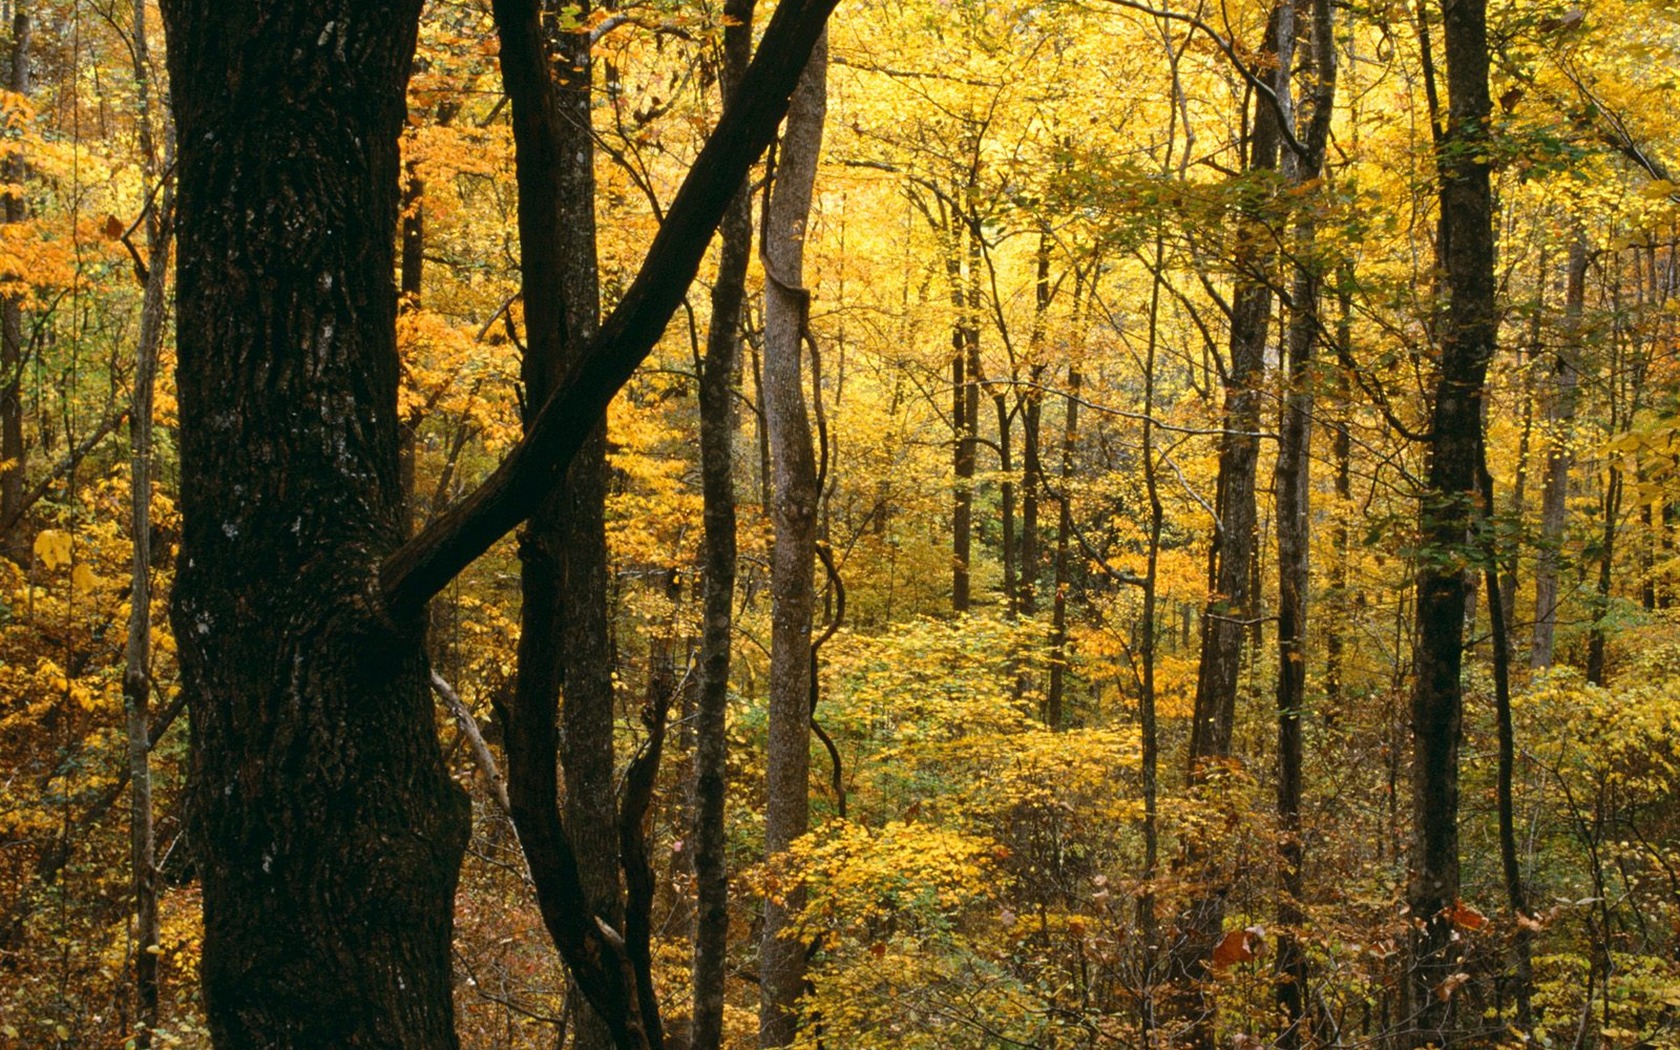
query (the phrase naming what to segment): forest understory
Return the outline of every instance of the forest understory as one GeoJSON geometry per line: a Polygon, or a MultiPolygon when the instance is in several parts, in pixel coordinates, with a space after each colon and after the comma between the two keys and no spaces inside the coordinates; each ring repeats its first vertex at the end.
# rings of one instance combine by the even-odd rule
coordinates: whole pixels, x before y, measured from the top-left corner
{"type": "Polygon", "coordinates": [[[1423,0],[1385,5],[1313,0],[684,0],[0,1],[0,1047],[1102,1050],[1680,1049],[1680,123],[1680,8],[1671,0],[1423,0]]]}

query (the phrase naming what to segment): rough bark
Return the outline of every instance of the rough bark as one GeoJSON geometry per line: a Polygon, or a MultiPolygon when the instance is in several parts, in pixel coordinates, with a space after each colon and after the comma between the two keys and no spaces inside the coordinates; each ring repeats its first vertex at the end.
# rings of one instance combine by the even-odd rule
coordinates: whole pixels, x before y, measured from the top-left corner
{"type": "Polygon", "coordinates": [[[1553,365],[1547,401],[1547,455],[1541,502],[1541,532],[1535,570],[1535,615],[1529,665],[1537,670],[1551,666],[1554,658],[1561,556],[1573,455],[1570,443],[1578,397],[1583,312],[1588,252],[1584,235],[1578,234],[1570,246],[1565,295],[1563,339],[1553,365]]]}
{"type": "Polygon", "coordinates": [[[178,140],[178,322],[182,543],[171,611],[192,727],[191,794],[205,913],[201,971],[207,1020],[217,1046],[454,1048],[449,954],[456,875],[468,832],[467,799],[450,781],[438,750],[418,608],[393,619],[372,584],[404,533],[397,450],[394,258],[400,128],[421,3],[230,6],[202,0],[164,0],[178,140]]]}
{"type": "Polygon", "coordinates": [[[1461,997],[1441,993],[1441,984],[1457,972],[1461,948],[1450,917],[1459,895],[1458,816],[1458,763],[1462,724],[1463,623],[1467,591],[1462,551],[1474,517],[1485,379],[1496,337],[1493,223],[1487,137],[1490,110],[1485,0],[1455,0],[1442,6],[1450,108],[1437,154],[1440,202],[1440,257],[1448,295],[1434,395],[1427,486],[1421,501],[1414,680],[1411,709],[1413,744],[1413,828],[1406,900],[1413,925],[1408,971],[1405,1046],[1455,1046],[1461,997]]]}
{"type": "MultiPolygon", "coordinates": [[[[522,619],[518,703],[552,705],[563,692],[560,740],[565,793],[564,825],[577,856],[586,900],[592,911],[617,928],[624,924],[614,774],[614,660],[609,629],[608,562],[604,517],[607,482],[605,418],[586,437],[568,470],[565,483],[537,508],[521,538],[522,619]]],[[[540,342],[535,333],[530,290],[524,297],[528,331],[523,375],[527,405],[543,405],[596,333],[600,314],[596,242],[594,156],[591,121],[592,67],[588,22],[591,5],[541,0],[554,74],[553,157],[556,190],[552,258],[554,288],[537,290],[537,294],[554,294],[561,315],[543,314],[543,322],[560,326],[540,342]]],[[[593,1008],[579,1015],[575,1041],[578,1050],[603,1050],[613,1044],[608,1025],[593,1008]]]]}
{"type": "MultiPolygon", "coordinates": [[[[721,221],[719,265],[711,296],[712,311],[699,387],[704,541],[704,581],[701,680],[695,732],[693,858],[696,887],[691,1042],[692,1050],[718,1050],[722,1041],[729,920],[725,822],[727,775],[727,711],[737,553],[733,445],[736,429],[734,384],[739,365],[746,274],[750,262],[752,230],[750,193],[745,185],[740,187],[721,221]]],[[[731,106],[750,54],[754,0],[733,0],[725,5],[721,83],[726,105],[731,106]]]]}
{"type": "MultiPolygon", "coordinates": [[[[826,39],[817,42],[791,102],[762,233],[765,274],[764,408],[771,446],[775,488],[772,515],[774,530],[771,571],[772,625],[765,829],[765,853],[770,863],[807,829],[812,670],[811,649],[818,492],[814,451],[802,380],[803,340],[809,336],[809,293],[803,286],[803,250],[826,112],[826,39]]],[[[788,934],[800,900],[794,895],[766,900],[760,954],[760,1047],[791,1045],[797,1028],[796,1003],[804,985],[805,947],[788,934]]]]}

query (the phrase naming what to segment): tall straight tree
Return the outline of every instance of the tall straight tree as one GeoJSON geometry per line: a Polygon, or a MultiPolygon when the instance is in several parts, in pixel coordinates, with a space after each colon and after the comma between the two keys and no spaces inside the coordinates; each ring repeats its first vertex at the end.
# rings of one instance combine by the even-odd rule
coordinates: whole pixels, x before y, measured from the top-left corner
{"type": "Polygon", "coordinates": [[[1427,485],[1420,504],[1421,555],[1417,583],[1417,636],[1412,700],[1413,766],[1413,828],[1406,901],[1414,924],[1406,986],[1409,1047],[1456,1045],[1458,996],[1442,985],[1457,972],[1460,948],[1451,917],[1459,895],[1458,816],[1458,764],[1463,702],[1461,675],[1467,583],[1461,557],[1476,511],[1484,387],[1496,337],[1497,322],[1488,120],[1491,111],[1485,0],[1449,0],[1442,5],[1449,99],[1448,119],[1438,141],[1440,256],[1448,299],[1434,391],[1427,485]]]}
{"type": "Polygon", "coordinates": [[[1542,493],[1541,532],[1535,571],[1535,609],[1530,664],[1535,669],[1550,667],[1553,661],[1559,596],[1559,577],[1573,455],[1570,442],[1576,414],[1582,354],[1582,327],[1589,252],[1584,233],[1578,230],[1570,244],[1566,278],[1562,341],[1553,361],[1546,406],[1548,447],[1542,493]]]}
{"type": "MultiPolygon", "coordinates": [[[[701,681],[695,735],[692,853],[696,886],[691,1043],[694,1050],[718,1050],[722,1040],[729,921],[726,859],[727,709],[734,618],[733,603],[737,561],[733,444],[735,432],[734,385],[740,362],[741,326],[752,240],[751,196],[748,185],[739,186],[721,223],[719,264],[711,295],[712,312],[699,385],[704,542],[704,582],[701,681]]],[[[730,0],[726,4],[720,86],[729,106],[745,70],[751,50],[753,0],[730,0]]]]}
{"type": "Polygon", "coordinates": [[[172,611],[192,729],[191,792],[204,902],[202,977],[211,1036],[219,1047],[454,1047],[449,955],[455,878],[468,833],[468,803],[446,774],[436,737],[419,617],[390,618],[372,581],[406,532],[397,458],[394,254],[400,133],[421,0],[378,5],[332,2],[229,6],[207,0],[164,0],[172,94],[179,139],[178,374],[183,532],[172,611]]]}
{"type": "MultiPolygon", "coordinates": [[[[1282,0],[1272,10],[1263,51],[1266,59],[1250,76],[1264,81],[1265,91],[1253,91],[1253,113],[1238,220],[1240,233],[1232,299],[1215,506],[1217,520],[1209,567],[1210,592],[1202,618],[1202,640],[1188,756],[1187,781],[1199,784],[1213,765],[1230,754],[1244,641],[1254,614],[1257,528],[1255,485],[1258,458],[1261,391],[1273,300],[1271,275],[1276,253],[1268,249],[1261,206],[1274,193],[1284,116],[1279,100],[1287,97],[1294,32],[1294,0],[1282,0]]],[[[1173,976],[1183,987],[1199,988],[1208,981],[1208,963],[1223,924],[1223,905],[1217,893],[1202,892],[1189,902],[1182,924],[1185,935],[1172,953],[1173,976]]],[[[1185,1008],[1193,1014],[1192,1040],[1198,1048],[1212,1045],[1211,1009],[1199,990],[1185,994],[1185,1008]]]]}
{"type": "MultiPolygon", "coordinates": [[[[605,420],[590,432],[569,469],[565,483],[545,500],[521,533],[521,623],[515,705],[521,725],[551,725],[553,709],[564,692],[559,738],[565,790],[564,819],[590,909],[614,925],[621,924],[613,738],[614,711],[607,592],[605,420]]],[[[587,4],[564,16],[555,0],[541,0],[541,55],[555,72],[542,101],[521,106],[515,124],[522,156],[519,199],[522,288],[528,342],[521,367],[527,407],[532,412],[547,401],[597,330],[599,307],[591,114],[592,70],[587,4]],[[552,112],[529,112],[542,105],[552,112]]],[[[612,1044],[607,1027],[593,1011],[585,1011],[578,1024],[579,1050],[600,1050],[612,1044]]],[[[505,42],[508,32],[529,31],[528,21],[513,19],[506,3],[497,6],[505,59],[515,45],[505,42]]]]}
{"type": "MultiPolygon", "coordinates": [[[[1279,587],[1276,706],[1278,739],[1277,811],[1279,827],[1278,936],[1276,1000],[1285,1025],[1278,1044],[1285,1050],[1293,1050],[1305,1041],[1307,963],[1300,936],[1305,920],[1304,838],[1301,823],[1303,780],[1302,718],[1308,697],[1306,686],[1311,496],[1310,454],[1314,403],[1314,359],[1322,326],[1319,309],[1323,262],[1318,258],[1317,221],[1310,201],[1297,218],[1293,241],[1294,263],[1287,340],[1288,359],[1287,388],[1275,473],[1279,587]]],[[[1337,73],[1333,17],[1329,0],[1311,0],[1309,42],[1296,74],[1302,80],[1296,133],[1302,148],[1288,155],[1284,168],[1291,188],[1309,186],[1321,176],[1333,109],[1337,73]]]]}
{"type": "MultiPolygon", "coordinates": [[[[780,145],[762,233],[765,274],[764,399],[774,475],[772,578],[772,630],[764,853],[771,861],[807,830],[813,656],[811,651],[818,488],[810,422],[805,401],[802,361],[809,330],[810,292],[803,287],[803,253],[826,112],[827,36],[818,41],[793,96],[780,145]]],[[[760,1047],[790,1046],[795,1034],[797,1001],[805,980],[805,947],[790,935],[799,904],[797,898],[766,900],[760,955],[760,1047]]]]}
{"type": "MultiPolygon", "coordinates": [[[[24,564],[28,559],[26,547],[12,534],[25,506],[25,447],[23,406],[24,340],[22,295],[14,293],[0,297],[0,554],[24,564]]],[[[30,47],[32,32],[31,4],[20,2],[14,5],[10,39],[8,90],[26,98],[31,90],[30,47]]],[[[0,220],[7,224],[21,223],[26,213],[21,188],[25,177],[22,152],[15,152],[6,158],[3,171],[7,188],[0,220]]]]}
{"type": "MultiPolygon", "coordinates": [[[[149,1050],[159,1017],[159,953],[160,933],[150,754],[152,747],[150,704],[153,688],[151,662],[153,423],[155,377],[164,334],[174,192],[166,181],[144,215],[147,263],[135,360],[134,391],[129,413],[131,576],[123,687],[130,787],[130,856],[134,890],[134,1045],[137,1050],[149,1050]]],[[[145,0],[135,0],[131,15],[133,64],[141,167],[149,184],[156,181],[165,161],[156,148],[145,0]]]]}

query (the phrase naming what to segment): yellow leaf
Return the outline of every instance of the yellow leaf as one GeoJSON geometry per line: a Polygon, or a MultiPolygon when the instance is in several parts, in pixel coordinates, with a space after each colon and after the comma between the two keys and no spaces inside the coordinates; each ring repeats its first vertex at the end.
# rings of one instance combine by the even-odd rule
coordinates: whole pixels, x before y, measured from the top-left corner
{"type": "Polygon", "coordinates": [[[34,554],[47,569],[54,569],[71,561],[71,539],[68,533],[58,530],[47,529],[37,534],[34,544],[34,554]]]}
{"type": "Polygon", "coordinates": [[[79,563],[74,566],[71,576],[73,590],[78,593],[85,593],[91,590],[97,583],[98,579],[85,563],[79,563]]]}

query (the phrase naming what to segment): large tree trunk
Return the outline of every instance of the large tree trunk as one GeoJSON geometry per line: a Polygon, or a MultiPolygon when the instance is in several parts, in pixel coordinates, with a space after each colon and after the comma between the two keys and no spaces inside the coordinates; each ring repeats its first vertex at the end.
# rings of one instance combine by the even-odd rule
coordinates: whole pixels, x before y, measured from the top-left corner
{"type": "MultiPolygon", "coordinates": [[[[0,465],[0,528],[0,554],[27,565],[28,547],[14,533],[24,510],[26,450],[23,428],[22,380],[24,360],[22,306],[20,295],[0,296],[0,465]]],[[[14,6],[8,89],[26,98],[30,91],[29,51],[32,25],[29,4],[20,2],[14,6]]],[[[12,188],[4,193],[3,221],[8,224],[20,223],[26,215],[21,190],[24,179],[24,166],[21,154],[13,153],[4,163],[4,180],[12,188]]]]}
{"type": "Polygon", "coordinates": [[[1537,670],[1551,666],[1554,658],[1560,566],[1573,454],[1569,443],[1577,406],[1585,287],[1588,253],[1584,234],[1577,233],[1570,247],[1566,284],[1563,340],[1555,361],[1547,404],[1547,433],[1548,449],[1541,504],[1541,533],[1535,571],[1535,616],[1529,665],[1537,670]]]}
{"type": "Polygon", "coordinates": [[[1412,712],[1413,754],[1413,835],[1406,900],[1414,925],[1407,978],[1406,1046],[1456,1046],[1458,997],[1441,985],[1458,970],[1460,944],[1451,922],[1460,887],[1458,847],[1458,761],[1462,722],[1462,670],[1466,577],[1459,556],[1475,516],[1485,374],[1495,346],[1497,318],[1487,120],[1490,112],[1485,0],[1457,0],[1443,5],[1450,110],[1437,155],[1440,183],[1441,257],[1448,296],[1433,410],[1427,487],[1420,504],[1421,556],[1417,587],[1417,634],[1412,712]]]}
{"type": "MultiPolygon", "coordinates": [[[[733,445],[736,429],[733,385],[738,371],[745,283],[753,238],[749,189],[743,184],[731,202],[720,227],[720,259],[711,299],[712,312],[699,388],[704,529],[704,583],[701,682],[695,732],[693,858],[697,900],[694,940],[691,1046],[695,1050],[718,1050],[722,1041],[729,918],[725,806],[727,782],[727,712],[736,568],[736,501],[733,471],[733,445]]],[[[729,106],[750,56],[754,0],[731,0],[725,7],[722,91],[729,106]]]]}
{"type": "MultiPolygon", "coordinates": [[[[803,250],[826,112],[826,33],[817,43],[790,104],[762,236],[766,276],[765,315],[764,405],[771,444],[775,487],[772,517],[775,533],[772,555],[772,625],[765,831],[765,854],[770,863],[807,829],[812,667],[811,646],[818,491],[814,453],[802,379],[803,339],[808,337],[809,293],[803,286],[803,250]]],[[[760,956],[760,1046],[777,1047],[792,1044],[796,1027],[796,1003],[804,984],[805,947],[789,934],[800,900],[792,897],[766,900],[760,956]]]]}
{"type": "Polygon", "coordinates": [[[164,0],[172,94],[179,137],[179,389],[183,539],[171,612],[192,724],[191,790],[204,905],[202,976],[207,1019],[217,1046],[454,1048],[449,951],[455,881],[468,830],[468,802],[447,776],[437,743],[419,615],[390,617],[372,581],[404,535],[397,452],[394,257],[400,131],[420,0],[378,6],[333,4],[239,7],[199,0],[164,0]]]}
{"type": "MultiPolygon", "coordinates": [[[[164,330],[173,202],[173,188],[166,184],[145,217],[148,268],[143,295],[129,420],[131,497],[130,504],[131,562],[130,603],[123,684],[130,785],[130,858],[134,895],[134,999],[133,1040],[136,1050],[149,1050],[159,1017],[159,917],[150,767],[151,632],[151,587],[152,417],[155,376],[164,330]]],[[[154,138],[145,0],[135,0],[131,25],[141,168],[149,183],[158,177],[159,163],[154,138]]]]}

